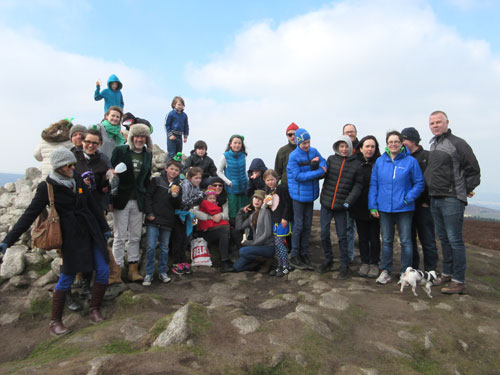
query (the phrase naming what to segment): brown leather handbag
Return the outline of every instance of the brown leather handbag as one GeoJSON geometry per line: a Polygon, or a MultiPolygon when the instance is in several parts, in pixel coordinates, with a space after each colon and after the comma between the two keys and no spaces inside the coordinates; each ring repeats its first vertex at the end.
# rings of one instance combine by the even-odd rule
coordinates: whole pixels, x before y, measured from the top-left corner
{"type": "Polygon", "coordinates": [[[54,196],[53,187],[50,183],[46,182],[47,184],[49,200],[49,211],[46,207],[35,221],[31,232],[32,242],[32,246],[38,248],[45,250],[60,249],[62,245],[62,235],[59,217],[54,205],[54,196]]]}

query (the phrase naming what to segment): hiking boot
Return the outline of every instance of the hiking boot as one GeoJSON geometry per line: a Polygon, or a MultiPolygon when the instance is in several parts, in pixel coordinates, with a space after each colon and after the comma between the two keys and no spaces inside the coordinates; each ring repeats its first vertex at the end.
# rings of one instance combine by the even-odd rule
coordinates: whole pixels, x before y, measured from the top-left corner
{"type": "Polygon", "coordinates": [[[184,274],[192,274],[192,272],[193,272],[189,263],[181,263],[181,265],[184,271],[184,274]]]}
{"type": "Polygon", "coordinates": [[[376,283],[378,283],[384,285],[391,282],[392,280],[389,274],[386,270],[383,270],[380,274],[376,281],[376,283]]]}
{"type": "Polygon", "coordinates": [[[348,266],[341,266],[340,271],[337,277],[338,280],[345,280],[350,278],[352,273],[352,272],[348,266]]]}
{"type": "Polygon", "coordinates": [[[449,285],[444,287],[441,289],[441,293],[446,294],[462,294],[466,291],[465,283],[461,283],[453,281],[451,281],[449,285]]]}
{"type": "Polygon", "coordinates": [[[134,263],[129,263],[128,277],[129,281],[135,282],[139,281],[143,281],[144,279],[142,275],[140,275],[138,268],[138,263],[136,262],[134,263]]]}
{"type": "Polygon", "coordinates": [[[299,257],[291,257],[289,261],[290,265],[291,265],[295,268],[302,270],[308,269],[307,268],[307,267],[302,261],[299,257]]]}
{"type": "Polygon", "coordinates": [[[153,276],[151,275],[146,275],[143,282],[142,283],[143,286],[150,286],[152,282],[153,278],[153,276]]]}
{"type": "Polygon", "coordinates": [[[183,266],[182,268],[182,264],[174,264],[172,267],[172,272],[177,275],[183,275],[185,272],[183,266]]]}
{"type": "Polygon", "coordinates": [[[290,271],[288,267],[286,266],[282,266],[284,267],[279,267],[279,269],[277,273],[276,274],[277,277],[282,277],[290,273],[290,271]]]}
{"type": "Polygon", "coordinates": [[[324,273],[333,271],[333,261],[326,261],[322,263],[319,268],[319,273],[324,273]]]}
{"type": "Polygon", "coordinates": [[[370,267],[368,264],[365,264],[363,263],[360,268],[358,274],[362,277],[367,277],[370,267]]]}
{"type": "Polygon", "coordinates": [[[171,279],[168,275],[167,273],[161,273],[159,274],[159,278],[163,283],[167,283],[171,281],[171,279]]]}
{"type": "Polygon", "coordinates": [[[434,286],[442,286],[451,282],[452,282],[452,276],[450,275],[445,275],[443,274],[440,279],[439,279],[434,282],[434,286]]]}
{"type": "Polygon", "coordinates": [[[370,266],[369,264],[369,269],[367,275],[368,278],[377,278],[380,272],[379,267],[377,264],[371,264],[370,266]]]}
{"type": "Polygon", "coordinates": [[[303,263],[306,267],[307,270],[309,270],[313,271],[314,269],[314,268],[310,259],[308,255],[302,255],[301,258],[303,263]]]}
{"type": "Polygon", "coordinates": [[[71,292],[72,291],[69,291],[66,296],[66,305],[69,310],[74,312],[79,311],[81,311],[83,308],[82,304],[79,303],[74,297],[71,292]]]}
{"type": "Polygon", "coordinates": [[[232,262],[229,260],[224,260],[226,261],[222,261],[222,263],[221,272],[224,273],[234,272],[234,270],[232,262]]]}

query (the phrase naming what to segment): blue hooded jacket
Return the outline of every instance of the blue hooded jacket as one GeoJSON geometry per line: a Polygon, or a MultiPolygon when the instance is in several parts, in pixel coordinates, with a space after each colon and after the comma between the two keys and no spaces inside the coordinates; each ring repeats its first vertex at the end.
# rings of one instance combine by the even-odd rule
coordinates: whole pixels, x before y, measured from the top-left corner
{"type": "MultiPolygon", "coordinates": [[[[319,187],[319,180],[325,173],[321,167],[327,168],[326,161],[316,149],[311,147],[306,153],[298,146],[295,150],[290,153],[287,167],[288,185],[290,197],[294,200],[301,202],[312,202],[318,198],[320,190],[319,187]],[[315,163],[311,164],[311,160],[319,156],[319,166],[315,163]]],[[[309,134],[304,129],[298,129],[296,135],[301,130],[300,135],[305,140],[309,139],[309,134]]]]}
{"type": "Polygon", "coordinates": [[[263,160],[259,158],[253,159],[247,172],[248,176],[248,180],[246,192],[247,196],[251,197],[256,190],[265,190],[265,183],[263,179],[263,175],[267,168],[263,160]],[[259,177],[252,179],[251,178],[253,171],[260,171],[261,173],[259,177]]]}
{"type": "Polygon", "coordinates": [[[373,168],[370,183],[368,209],[391,213],[414,211],[415,207],[414,203],[423,191],[425,185],[423,175],[416,159],[412,157],[405,146],[402,150],[393,160],[388,153],[388,151],[378,158],[373,168]]]}
{"type": "Polygon", "coordinates": [[[100,91],[100,86],[96,86],[94,97],[95,101],[98,101],[104,98],[104,108],[105,114],[108,110],[110,106],[117,106],[123,109],[124,105],[123,97],[121,92],[122,84],[116,75],[112,74],[109,78],[107,82],[107,89],[100,91]],[[118,88],[116,91],[111,89],[110,84],[113,82],[118,82],[118,88]]]}

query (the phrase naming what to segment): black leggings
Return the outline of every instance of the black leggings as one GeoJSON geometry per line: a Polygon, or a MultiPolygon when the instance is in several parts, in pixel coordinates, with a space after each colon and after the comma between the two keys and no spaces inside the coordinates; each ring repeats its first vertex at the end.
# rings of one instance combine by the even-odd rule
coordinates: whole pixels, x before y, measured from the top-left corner
{"type": "Polygon", "coordinates": [[[207,242],[208,244],[217,242],[220,254],[221,261],[229,260],[229,248],[230,230],[229,226],[221,226],[212,228],[204,232],[199,232],[207,242]]]}

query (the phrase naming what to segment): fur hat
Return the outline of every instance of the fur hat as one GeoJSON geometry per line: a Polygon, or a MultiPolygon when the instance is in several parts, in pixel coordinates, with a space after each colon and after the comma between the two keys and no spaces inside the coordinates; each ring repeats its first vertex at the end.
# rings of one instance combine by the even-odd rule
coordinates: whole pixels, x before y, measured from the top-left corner
{"type": "Polygon", "coordinates": [[[146,146],[149,151],[152,151],[153,147],[153,144],[150,135],[150,130],[148,126],[143,124],[134,124],[134,125],[130,127],[128,137],[127,143],[132,150],[134,147],[133,140],[132,140],[134,136],[145,136],[146,138],[146,146]]]}
{"type": "Polygon", "coordinates": [[[255,197],[260,198],[258,199],[264,200],[265,196],[265,192],[262,190],[255,190],[253,194],[252,198],[255,197]]]}
{"type": "Polygon", "coordinates": [[[287,134],[290,130],[294,130],[297,131],[299,129],[298,125],[297,125],[293,122],[287,127],[286,132],[287,134]]]}
{"type": "Polygon", "coordinates": [[[51,152],[50,156],[50,160],[52,167],[54,171],[63,166],[70,164],[76,164],[77,162],[75,155],[69,150],[65,147],[61,146],[51,152]]]}
{"type": "Polygon", "coordinates": [[[87,132],[88,129],[85,126],[78,124],[71,126],[69,133],[69,139],[70,141],[75,132],[82,132],[84,136],[87,132]]]}
{"type": "Polygon", "coordinates": [[[72,123],[66,119],[64,119],[52,124],[42,132],[41,136],[44,141],[55,143],[64,142],[71,138],[69,138],[69,134],[72,123]]]}
{"type": "Polygon", "coordinates": [[[299,128],[296,132],[295,134],[295,138],[297,146],[301,146],[300,145],[303,141],[310,140],[310,135],[307,130],[304,129],[304,128],[299,128]]]}

